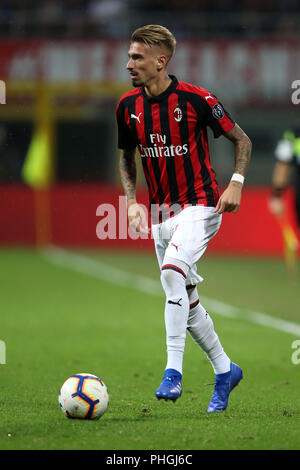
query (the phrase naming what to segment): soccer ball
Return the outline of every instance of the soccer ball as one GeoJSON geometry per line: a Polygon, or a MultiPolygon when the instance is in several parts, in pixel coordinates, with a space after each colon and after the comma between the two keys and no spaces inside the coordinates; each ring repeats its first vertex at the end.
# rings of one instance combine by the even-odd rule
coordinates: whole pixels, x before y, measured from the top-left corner
{"type": "Polygon", "coordinates": [[[108,406],[109,398],[107,388],[103,381],[96,376],[89,373],[78,373],[68,378],[63,384],[60,390],[58,399],[60,407],[63,413],[69,418],[89,419],[94,420],[99,419],[105,412],[108,406]]]}

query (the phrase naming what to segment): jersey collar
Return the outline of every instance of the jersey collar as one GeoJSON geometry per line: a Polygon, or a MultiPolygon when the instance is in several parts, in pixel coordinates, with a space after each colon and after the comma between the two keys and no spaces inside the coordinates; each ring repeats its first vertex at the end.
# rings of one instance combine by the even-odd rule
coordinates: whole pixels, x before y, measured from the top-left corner
{"type": "Polygon", "coordinates": [[[163,100],[167,97],[174,91],[178,84],[178,82],[177,78],[173,75],[169,75],[169,79],[170,77],[172,80],[172,81],[168,87],[164,92],[159,95],[155,97],[151,97],[147,95],[145,90],[143,86],[142,88],[142,93],[145,99],[151,103],[157,102],[161,102],[163,100]]]}

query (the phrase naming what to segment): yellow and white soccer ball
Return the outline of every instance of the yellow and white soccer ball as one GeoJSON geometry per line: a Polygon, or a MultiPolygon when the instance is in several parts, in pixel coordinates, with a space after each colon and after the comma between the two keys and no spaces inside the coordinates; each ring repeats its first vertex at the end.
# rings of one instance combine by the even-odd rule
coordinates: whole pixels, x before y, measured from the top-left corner
{"type": "Polygon", "coordinates": [[[99,377],[89,373],[79,373],[71,376],[64,382],[60,390],[58,399],[60,407],[63,413],[69,418],[89,419],[94,420],[99,419],[105,412],[107,408],[109,400],[109,396],[106,385],[104,383],[99,377]]]}

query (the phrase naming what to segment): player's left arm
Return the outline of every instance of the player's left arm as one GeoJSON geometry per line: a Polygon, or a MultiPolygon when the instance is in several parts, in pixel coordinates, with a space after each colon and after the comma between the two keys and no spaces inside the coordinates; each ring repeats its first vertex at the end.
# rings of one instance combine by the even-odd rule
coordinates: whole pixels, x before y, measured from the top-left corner
{"type": "MultiPolygon", "coordinates": [[[[245,179],[251,156],[252,145],[251,141],[244,131],[240,128],[238,124],[236,124],[229,132],[224,133],[224,136],[234,144],[235,148],[235,163],[234,174],[240,175],[245,179]]],[[[214,211],[220,213],[227,212],[232,212],[237,213],[240,206],[242,193],[243,183],[238,181],[231,180],[229,184],[221,196],[214,211]]]]}

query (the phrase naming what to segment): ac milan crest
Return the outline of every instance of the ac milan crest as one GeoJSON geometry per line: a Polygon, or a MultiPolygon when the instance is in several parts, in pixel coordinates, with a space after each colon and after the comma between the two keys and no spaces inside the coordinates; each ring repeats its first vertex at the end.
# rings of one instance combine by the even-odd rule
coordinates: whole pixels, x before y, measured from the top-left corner
{"type": "Polygon", "coordinates": [[[177,106],[174,110],[174,119],[178,122],[180,122],[182,119],[182,110],[178,107],[177,106]]]}

